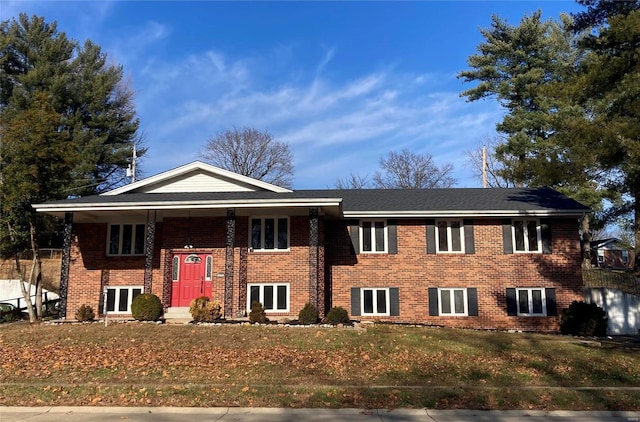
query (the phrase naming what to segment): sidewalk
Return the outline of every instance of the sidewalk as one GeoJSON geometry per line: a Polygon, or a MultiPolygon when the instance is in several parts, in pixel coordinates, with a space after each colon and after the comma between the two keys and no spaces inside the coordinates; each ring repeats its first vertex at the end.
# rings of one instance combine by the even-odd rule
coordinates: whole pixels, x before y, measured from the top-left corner
{"type": "Polygon", "coordinates": [[[360,409],[291,409],[269,408],[195,408],[87,407],[0,407],[0,422],[28,421],[33,422],[83,422],[87,421],[96,422],[120,421],[135,422],[288,422],[306,422],[317,421],[326,422],[450,422],[573,422],[640,422],[640,412],[578,411],[526,411],[520,410],[498,411],[414,409],[397,409],[393,410],[381,409],[366,410],[360,409]]]}

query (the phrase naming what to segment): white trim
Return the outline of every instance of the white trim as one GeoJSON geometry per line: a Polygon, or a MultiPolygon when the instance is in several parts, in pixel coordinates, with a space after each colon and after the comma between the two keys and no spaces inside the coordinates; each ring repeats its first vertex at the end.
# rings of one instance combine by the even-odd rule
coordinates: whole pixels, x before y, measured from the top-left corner
{"type": "Polygon", "coordinates": [[[513,219],[511,223],[512,240],[513,250],[514,253],[542,253],[542,240],[541,225],[539,220],[535,219],[513,219]],[[537,249],[533,251],[529,250],[528,227],[527,222],[535,222],[536,226],[537,249]],[[523,223],[523,238],[524,250],[516,250],[516,235],[515,222],[522,221],[523,223]]]}
{"type": "Polygon", "coordinates": [[[212,255],[206,255],[205,260],[205,281],[211,281],[213,277],[213,259],[212,255]]]}
{"type": "Polygon", "coordinates": [[[516,296],[517,316],[547,316],[546,301],[546,288],[516,288],[516,296]],[[541,291],[541,297],[542,313],[533,313],[533,298],[532,291],[541,291]],[[524,292],[522,291],[526,291],[528,295],[528,306],[530,312],[524,313],[520,311],[520,292],[524,292]]]}
{"type": "Polygon", "coordinates": [[[290,243],[291,229],[290,218],[287,216],[251,216],[249,219],[249,227],[248,231],[249,233],[248,246],[252,252],[286,252],[290,251],[290,243]],[[264,248],[265,238],[265,219],[274,219],[274,248],[270,249],[264,248]],[[287,248],[278,248],[278,219],[287,219],[287,248]],[[253,248],[253,241],[252,224],[253,220],[260,220],[260,248],[253,248]]]}
{"type": "Polygon", "coordinates": [[[130,202],[96,203],[68,204],[32,204],[37,212],[69,212],[92,211],[116,211],[150,209],[157,210],[200,209],[243,208],[253,208],[260,207],[265,208],[288,207],[340,207],[342,200],[341,198],[315,198],[313,199],[285,199],[279,200],[275,199],[245,200],[214,200],[192,201],[152,201],[130,202]]]}
{"type": "Polygon", "coordinates": [[[435,221],[435,235],[436,253],[447,254],[463,254],[466,252],[465,241],[465,229],[464,225],[463,220],[455,219],[441,219],[435,221]],[[455,222],[459,223],[459,227],[460,245],[461,249],[458,251],[451,250],[453,243],[452,229],[451,224],[455,222]],[[438,223],[446,223],[447,225],[446,232],[447,230],[447,249],[441,249],[440,244],[440,240],[438,223]]]}
{"type": "Polygon", "coordinates": [[[273,301],[274,309],[265,309],[265,313],[288,313],[290,308],[290,287],[289,283],[249,283],[247,286],[247,312],[251,312],[251,287],[259,287],[259,298],[260,303],[264,306],[264,287],[270,286],[273,287],[273,301]],[[277,292],[279,286],[286,286],[286,309],[277,309],[277,302],[278,296],[277,292]]]}
{"type": "Polygon", "coordinates": [[[197,170],[209,173],[216,176],[220,176],[242,183],[248,184],[260,189],[276,192],[291,192],[291,190],[284,188],[246,176],[241,175],[200,161],[194,161],[194,162],[175,168],[141,180],[101,194],[105,196],[117,195],[171,179],[184,174],[197,170]]]}
{"type": "Polygon", "coordinates": [[[146,234],[146,224],[141,222],[114,222],[108,224],[107,229],[106,255],[111,257],[124,256],[142,256],[145,254],[146,234]],[[132,227],[131,240],[131,253],[122,253],[123,243],[123,238],[124,226],[128,225],[132,227]],[[111,231],[113,226],[119,226],[118,241],[118,253],[111,253],[111,231]],[[136,245],[135,238],[136,240],[136,230],[137,226],[143,226],[144,228],[142,251],[141,253],[135,253],[136,245]]]}
{"type": "Polygon", "coordinates": [[[144,293],[144,286],[140,285],[134,286],[106,286],[106,291],[115,290],[116,294],[114,300],[114,310],[110,311],[107,309],[108,305],[106,297],[104,302],[105,306],[104,312],[107,314],[131,314],[131,304],[133,300],[133,290],[138,289],[141,291],[140,294],[144,293]],[[118,309],[118,306],[121,293],[124,289],[128,291],[128,298],[127,309],[124,311],[118,309]]]}
{"type": "Polygon", "coordinates": [[[387,211],[343,211],[344,218],[394,218],[399,217],[434,218],[450,218],[473,217],[524,217],[528,216],[535,217],[549,217],[553,216],[562,217],[579,217],[590,213],[590,211],[578,210],[566,210],[562,211],[554,210],[460,210],[418,210],[412,211],[391,210],[387,211]]]}
{"type": "Polygon", "coordinates": [[[376,288],[364,287],[360,289],[361,316],[390,316],[390,288],[376,288]],[[378,312],[377,307],[377,291],[385,291],[386,312],[378,312]],[[366,291],[371,291],[375,293],[373,293],[372,302],[373,312],[369,313],[365,312],[364,293],[366,291]]]}
{"type": "Polygon", "coordinates": [[[359,221],[359,249],[361,254],[388,254],[388,229],[387,220],[379,219],[366,219],[359,221]],[[383,243],[384,243],[382,251],[376,250],[375,227],[375,223],[379,222],[378,223],[382,222],[384,224],[383,229],[383,243]],[[364,234],[363,223],[366,222],[371,223],[370,231],[371,237],[371,251],[365,251],[363,247],[363,238],[364,234]]]}
{"type": "Polygon", "coordinates": [[[468,299],[467,288],[438,288],[438,316],[468,316],[468,299]],[[463,291],[463,303],[464,309],[463,313],[459,313],[455,311],[455,303],[454,292],[457,291],[463,291]],[[450,313],[444,313],[442,309],[442,302],[443,304],[441,292],[445,290],[450,291],[450,303],[449,303],[451,311],[450,313]]]}

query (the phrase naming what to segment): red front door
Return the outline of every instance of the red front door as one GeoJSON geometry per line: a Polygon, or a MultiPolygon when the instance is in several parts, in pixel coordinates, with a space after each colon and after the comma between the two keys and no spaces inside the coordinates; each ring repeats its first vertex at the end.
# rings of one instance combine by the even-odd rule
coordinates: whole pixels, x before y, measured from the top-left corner
{"type": "Polygon", "coordinates": [[[180,253],[175,255],[173,265],[179,268],[173,268],[174,279],[172,283],[172,292],[171,307],[188,307],[193,299],[204,295],[211,298],[212,287],[211,276],[207,277],[207,255],[195,253],[180,253]]]}

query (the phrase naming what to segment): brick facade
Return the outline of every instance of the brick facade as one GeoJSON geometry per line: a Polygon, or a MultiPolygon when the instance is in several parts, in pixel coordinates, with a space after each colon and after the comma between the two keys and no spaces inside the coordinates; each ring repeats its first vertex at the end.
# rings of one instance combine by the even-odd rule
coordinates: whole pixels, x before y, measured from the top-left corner
{"type": "MultiPolygon", "coordinates": [[[[235,317],[243,314],[248,296],[247,285],[254,283],[289,283],[289,312],[268,314],[272,317],[296,318],[305,303],[317,299],[322,314],[332,306],[342,306],[352,314],[351,289],[355,287],[366,288],[397,288],[399,295],[399,316],[367,317],[358,316],[353,319],[388,321],[490,329],[514,329],[544,331],[558,330],[559,317],[507,316],[507,289],[517,287],[554,288],[558,311],[565,308],[573,301],[582,298],[582,288],[577,219],[552,219],[552,253],[505,253],[503,246],[502,220],[473,218],[474,254],[427,254],[426,219],[397,219],[397,253],[370,254],[353,252],[349,228],[353,222],[322,217],[318,219],[317,245],[310,251],[310,233],[314,232],[312,216],[290,216],[290,247],[288,251],[252,251],[249,247],[249,217],[235,215],[235,236],[233,248],[233,266],[227,266],[227,217],[167,218],[155,225],[155,243],[153,251],[151,289],[168,307],[171,299],[171,257],[173,252],[192,252],[213,257],[211,297],[233,313],[226,317],[235,317]],[[428,289],[437,287],[476,288],[478,316],[456,317],[430,316],[428,289]],[[225,306],[225,282],[230,270],[233,296],[230,307],[225,306]],[[192,245],[194,249],[184,249],[184,245],[192,245]],[[311,286],[316,286],[317,292],[312,291],[311,286]]],[[[107,286],[143,286],[145,277],[145,256],[106,256],[108,224],[73,224],[73,240],[71,250],[67,304],[67,318],[72,318],[80,305],[87,304],[102,312],[102,287],[107,286]]]]}

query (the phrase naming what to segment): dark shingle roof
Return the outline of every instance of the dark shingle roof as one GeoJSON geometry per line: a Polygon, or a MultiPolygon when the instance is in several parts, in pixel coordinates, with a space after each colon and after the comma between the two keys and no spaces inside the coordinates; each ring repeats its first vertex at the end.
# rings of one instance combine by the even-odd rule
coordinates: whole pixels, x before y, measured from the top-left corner
{"type": "Polygon", "coordinates": [[[124,193],[117,195],[91,196],[47,203],[47,205],[101,205],[131,203],[179,202],[183,203],[196,202],[234,201],[295,200],[330,198],[342,198],[343,212],[368,212],[457,211],[484,212],[493,211],[574,212],[578,214],[589,212],[589,208],[550,188],[513,188],[509,189],[451,188],[449,189],[430,189],[422,190],[400,189],[320,190],[301,190],[283,193],[261,191],[257,192],[204,192],[166,193],[124,193]]]}

